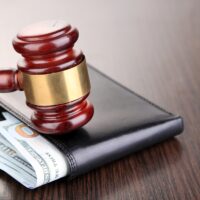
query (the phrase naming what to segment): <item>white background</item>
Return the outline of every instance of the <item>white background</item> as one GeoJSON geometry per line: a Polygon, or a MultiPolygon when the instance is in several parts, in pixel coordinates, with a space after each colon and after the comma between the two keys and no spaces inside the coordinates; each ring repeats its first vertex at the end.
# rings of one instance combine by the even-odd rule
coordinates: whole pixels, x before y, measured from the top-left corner
{"type": "Polygon", "coordinates": [[[15,67],[20,55],[15,52],[12,46],[12,39],[20,29],[29,24],[37,21],[51,19],[63,19],[78,28],[80,33],[80,37],[76,47],[82,49],[86,56],[88,62],[121,83],[164,106],[168,107],[170,101],[174,101],[174,93],[170,95],[170,88],[176,86],[177,88],[177,94],[180,94],[179,85],[183,84],[178,76],[174,77],[172,69],[181,71],[181,67],[190,68],[190,62],[194,62],[200,58],[191,52],[200,50],[199,37],[199,20],[190,21],[191,16],[193,16],[199,11],[194,2],[184,0],[174,2],[173,0],[117,0],[103,0],[99,1],[89,0],[81,1],[57,0],[36,0],[32,1],[24,0],[0,0],[0,66],[5,67],[15,67]],[[165,91],[162,91],[162,84],[168,82],[167,95],[165,91]],[[181,62],[183,66],[178,66],[176,60],[179,60],[179,65],[181,62]],[[188,54],[187,61],[182,55],[188,54]],[[193,41],[189,40],[193,31],[193,41]]]}

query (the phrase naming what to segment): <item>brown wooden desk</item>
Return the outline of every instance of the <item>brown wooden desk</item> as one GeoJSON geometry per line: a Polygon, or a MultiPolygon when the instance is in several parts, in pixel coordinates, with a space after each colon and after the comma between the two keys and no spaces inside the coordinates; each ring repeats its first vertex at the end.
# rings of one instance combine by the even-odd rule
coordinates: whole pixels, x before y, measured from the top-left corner
{"type": "Polygon", "coordinates": [[[142,151],[100,168],[69,182],[64,179],[32,191],[25,188],[4,173],[0,171],[0,199],[26,200],[55,199],[83,200],[88,199],[99,200],[159,199],[189,199],[200,199],[200,21],[199,2],[194,0],[188,1],[162,1],[158,0],[146,1],[98,1],[81,1],[77,2],[67,1],[43,1],[35,0],[32,5],[26,0],[18,2],[1,1],[0,12],[0,18],[4,19],[0,24],[3,29],[0,34],[0,66],[10,66],[16,63],[17,56],[9,43],[19,28],[33,21],[44,19],[60,18],[67,19],[79,27],[81,34],[79,46],[84,50],[89,61],[98,68],[123,84],[141,94],[165,108],[184,117],[185,125],[184,134],[176,138],[142,151]],[[91,37],[91,27],[93,31],[91,37]]]}

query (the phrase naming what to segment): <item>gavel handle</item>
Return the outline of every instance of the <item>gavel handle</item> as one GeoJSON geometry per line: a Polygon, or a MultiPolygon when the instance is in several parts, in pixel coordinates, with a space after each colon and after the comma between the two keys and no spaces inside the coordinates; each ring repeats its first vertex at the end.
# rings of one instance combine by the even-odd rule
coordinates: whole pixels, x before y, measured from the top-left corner
{"type": "Polygon", "coordinates": [[[18,71],[12,70],[0,70],[0,93],[12,92],[18,90],[22,90],[21,85],[20,87],[20,82],[18,74],[18,71]]]}

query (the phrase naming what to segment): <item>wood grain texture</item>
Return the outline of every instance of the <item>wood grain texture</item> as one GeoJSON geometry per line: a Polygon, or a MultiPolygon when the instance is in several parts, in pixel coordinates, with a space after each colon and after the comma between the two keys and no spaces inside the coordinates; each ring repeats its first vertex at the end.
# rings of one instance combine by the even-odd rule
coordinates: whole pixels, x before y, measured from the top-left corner
{"type": "MultiPolygon", "coordinates": [[[[1,8],[0,17],[5,19],[4,25],[9,22],[15,25],[13,29],[5,28],[6,34],[0,33],[0,43],[5,46],[0,48],[3,55],[0,64],[17,63],[7,44],[10,40],[9,32],[16,32],[17,28],[29,22],[28,20],[36,21],[41,19],[41,17],[48,18],[62,17],[76,22],[83,36],[83,41],[81,46],[86,52],[88,60],[101,70],[128,87],[138,92],[156,103],[173,112],[183,116],[185,123],[185,130],[183,134],[176,138],[134,154],[93,171],[68,182],[64,179],[32,191],[25,188],[4,173],[0,171],[0,199],[27,200],[60,199],[79,200],[127,200],[131,199],[142,200],[169,200],[177,199],[184,200],[200,200],[200,71],[200,14],[199,10],[200,2],[195,0],[187,1],[170,0],[134,1],[101,1],[97,2],[88,0],[78,4],[71,1],[60,1],[60,5],[54,0],[50,5],[48,0],[43,2],[35,0],[36,4],[30,7],[24,0],[21,6],[25,6],[24,12],[18,13],[18,20],[12,12],[9,19],[7,12],[1,8]],[[38,14],[38,5],[40,5],[43,15],[38,14]],[[59,15],[52,14],[55,9],[59,9],[59,15]],[[43,10],[49,3],[48,12],[43,10]],[[93,27],[93,38],[89,33],[93,27]],[[76,8],[79,4],[79,12],[75,12],[76,8]],[[81,12],[84,8],[86,12],[81,12]],[[12,60],[8,61],[11,56],[12,60]]],[[[5,8],[20,8],[17,2],[12,4],[5,2],[5,8]]]]}

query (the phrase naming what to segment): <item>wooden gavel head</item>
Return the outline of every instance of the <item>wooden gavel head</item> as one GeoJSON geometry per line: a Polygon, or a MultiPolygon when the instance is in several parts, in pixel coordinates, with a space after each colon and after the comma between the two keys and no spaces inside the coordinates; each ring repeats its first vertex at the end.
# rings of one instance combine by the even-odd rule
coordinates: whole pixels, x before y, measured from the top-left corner
{"type": "Polygon", "coordinates": [[[34,110],[31,119],[36,130],[42,133],[49,134],[62,134],[67,133],[84,125],[93,117],[93,106],[87,99],[90,92],[90,84],[85,57],[81,51],[73,48],[74,45],[78,38],[78,30],[60,20],[45,21],[34,24],[27,27],[17,34],[13,41],[13,45],[16,51],[24,57],[18,63],[18,70],[4,70],[0,71],[0,92],[9,92],[17,90],[23,90],[25,93],[27,105],[34,110]]]}

